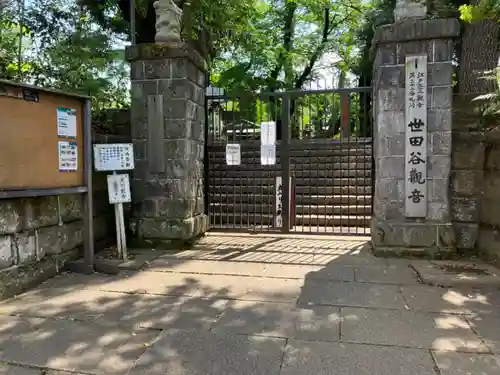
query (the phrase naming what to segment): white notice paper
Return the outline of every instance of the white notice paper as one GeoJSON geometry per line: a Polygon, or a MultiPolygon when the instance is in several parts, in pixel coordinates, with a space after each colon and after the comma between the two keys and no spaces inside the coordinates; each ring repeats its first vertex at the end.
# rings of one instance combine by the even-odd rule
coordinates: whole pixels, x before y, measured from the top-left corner
{"type": "Polygon", "coordinates": [[[427,99],[427,55],[419,56],[407,56],[405,68],[406,72],[405,113],[405,216],[413,218],[425,218],[427,214],[427,99]]]}
{"type": "Polygon", "coordinates": [[[78,156],[77,143],[75,142],[59,141],[58,144],[59,166],[59,171],[77,171],[78,167],[78,156]]]}
{"type": "Polygon", "coordinates": [[[62,107],[57,107],[57,122],[58,136],[63,137],[76,138],[77,134],[76,117],[76,110],[74,109],[62,107]]]}
{"type": "Polygon", "coordinates": [[[276,145],[272,144],[273,145],[261,145],[261,165],[275,165],[276,163],[276,145]]]}
{"type": "Polygon", "coordinates": [[[130,170],[134,169],[134,161],[133,144],[128,143],[118,144],[94,144],[94,161],[95,169],[99,171],[109,171],[130,170]]]}
{"type": "Polygon", "coordinates": [[[109,203],[112,204],[126,203],[131,202],[130,182],[128,174],[115,174],[107,176],[108,191],[109,203]]]}
{"type": "Polygon", "coordinates": [[[240,144],[227,144],[226,147],[226,161],[227,165],[240,165],[241,163],[241,149],[240,144]]]}
{"type": "Polygon", "coordinates": [[[273,120],[268,122],[263,122],[260,124],[261,130],[261,144],[264,145],[274,145],[276,142],[276,124],[273,120]]]}

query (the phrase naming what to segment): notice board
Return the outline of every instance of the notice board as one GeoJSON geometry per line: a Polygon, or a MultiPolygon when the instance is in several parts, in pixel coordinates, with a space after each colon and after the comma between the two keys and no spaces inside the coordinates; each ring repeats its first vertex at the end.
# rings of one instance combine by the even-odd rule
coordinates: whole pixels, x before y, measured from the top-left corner
{"type": "Polygon", "coordinates": [[[84,170],[84,125],[85,97],[0,80],[0,190],[46,189],[79,187],[85,185],[84,170]]]}

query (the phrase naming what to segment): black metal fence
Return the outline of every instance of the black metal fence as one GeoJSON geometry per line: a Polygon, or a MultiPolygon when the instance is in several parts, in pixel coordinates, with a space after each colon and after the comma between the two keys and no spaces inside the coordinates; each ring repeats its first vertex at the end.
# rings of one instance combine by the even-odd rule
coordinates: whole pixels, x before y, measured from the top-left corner
{"type": "Polygon", "coordinates": [[[257,232],[268,231],[317,233],[368,234],[372,210],[372,144],[371,87],[345,89],[265,93],[253,95],[231,96],[207,96],[206,153],[206,202],[211,228],[257,232]],[[276,130],[276,155],[274,164],[263,165],[261,147],[261,123],[272,123],[276,130]],[[229,166],[226,161],[226,144],[238,144],[241,149],[241,164],[229,166]]]}

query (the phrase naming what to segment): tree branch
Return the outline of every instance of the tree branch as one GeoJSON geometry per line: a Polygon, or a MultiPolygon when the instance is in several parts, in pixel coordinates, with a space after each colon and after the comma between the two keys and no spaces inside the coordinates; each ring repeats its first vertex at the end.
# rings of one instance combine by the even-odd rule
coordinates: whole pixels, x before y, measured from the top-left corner
{"type": "Polygon", "coordinates": [[[330,27],[330,8],[325,8],[324,22],[322,34],[322,38],[319,44],[310,58],[308,63],[304,69],[302,73],[297,80],[294,86],[295,89],[300,89],[310,75],[315,64],[322,53],[329,36],[334,27],[344,21],[346,18],[336,23],[335,26],[330,27]]]}
{"type": "Polygon", "coordinates": [[[283,21],[283,29],[284,33],[283,38],[283,49],[279,54],[275,68],[271,72],[268,79],[268,85],[270,91],[275,91],[276,87],[277,79],[282,69],[286,59],[285,53],[290,52],[293,42],[294,26],[294,22],[295,12],[297,8],[297,3],[294,1],[290,1],[286,3],[285,8],[286,9],[283,21]]]}

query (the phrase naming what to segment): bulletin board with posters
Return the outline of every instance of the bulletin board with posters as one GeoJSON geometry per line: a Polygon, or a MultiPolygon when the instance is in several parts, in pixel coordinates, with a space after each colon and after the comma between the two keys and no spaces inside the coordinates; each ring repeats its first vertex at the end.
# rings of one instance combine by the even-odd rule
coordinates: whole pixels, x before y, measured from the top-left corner
{"type": "Polygon", "coordinates": [[[85,252],[83,272],[92,272],[94,267],[92,194],[91,97],[63,92],[4,80],[0,80],[0,199],[46,196],[59,196],[67,194],[82,194],[84,207],[84,244],[85,252]]]}
{"type": "Polygon", "coordinates": [[[89,166],[85,165],[86,150],[86,141],[90,142],[90,129],[84,129],[91,125],[86,112],[90,98],[83,96],[71,94],[0,80],[0,197],[43,195],[83,192],[88,189],[85,173],[89,166]]]}

